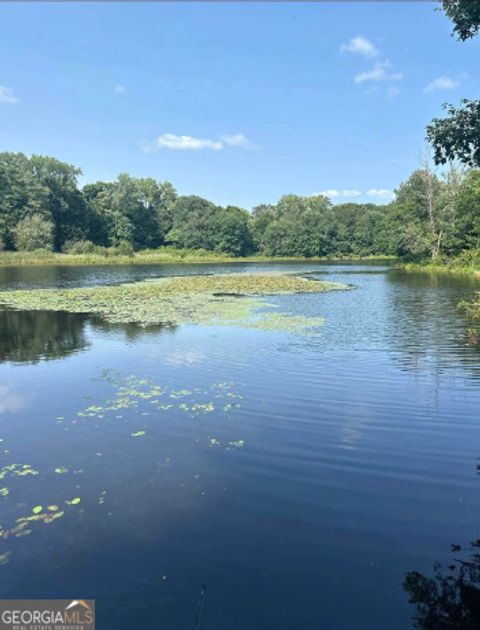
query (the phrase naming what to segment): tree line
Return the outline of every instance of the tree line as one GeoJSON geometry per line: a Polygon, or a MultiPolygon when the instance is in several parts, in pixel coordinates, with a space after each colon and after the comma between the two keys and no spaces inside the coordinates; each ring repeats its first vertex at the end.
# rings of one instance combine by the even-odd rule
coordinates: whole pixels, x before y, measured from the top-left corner
{"type": "Polygon", "coordinates": [[[454,255],[480,247],[480,170],[462,170],[452,167],[440,177],[427,161],[399,186],[393,201],[385,205],[366,203],[345,203],[334,205],[323,195],[305,196],[285,195],[275,204],[261,204],[250,212],[235,206],[222,207],[200,197],[178,195],[172,184],[149,178],[135,178],[123,173],[113,182],[98,182],[78,187],[80,169],[51,157],[0,152],[0,248],[7,250],[31,250],[42,249],[76,253],[101,252],[103,248],[114,248],[121,253],[170,245],[190,249],[204,249],[236,256],[258,253],[270,256],[346,256],[395,255],[412,259],[435,258],[454,255]]]}

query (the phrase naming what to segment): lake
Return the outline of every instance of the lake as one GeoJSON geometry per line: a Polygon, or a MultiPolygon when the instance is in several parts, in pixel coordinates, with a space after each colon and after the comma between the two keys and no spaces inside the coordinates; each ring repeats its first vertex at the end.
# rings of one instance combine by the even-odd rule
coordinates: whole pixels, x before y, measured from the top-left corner
{"type": "Polygon", "coordinates": [[[465,544],[479,536],[480,501],[477,465],[480,452],[480,352],[465,345],[466,318],[455,308],[459,301],[470,297],[479,284],[470,277],[409,273],[378,264],[289,264],[263,264],[0,268],[0,289],[113,284],[170,275],[244,271],[292,271],[350,285],[352,291],[269,297],[280,312],[326,318],[318,333],[305,335],[232,327],[111,325],[87,314],[0,311],[0,483],[1,527],[8,534],[0,540],[0,597],[96,598],[98,628],[183,630],[193,628],[202,583],[206,586],[200,630],[320,629],[325,630],[398,630],[410,628],[412,611],[401,585],[406,571],[417,569],[431,574],[434,561],[449,561],[451,543],[465,544]]]}

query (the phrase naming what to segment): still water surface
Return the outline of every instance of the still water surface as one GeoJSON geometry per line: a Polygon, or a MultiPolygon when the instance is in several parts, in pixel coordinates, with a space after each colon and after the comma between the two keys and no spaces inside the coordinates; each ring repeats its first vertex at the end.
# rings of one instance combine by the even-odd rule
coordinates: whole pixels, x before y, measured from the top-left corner
{"type": "Polygon", "coordinates": [[[478,288],[472,279],[413,274],[374,265],[237,265],[198,266],[0,268],[0,289],[108,284],[172,274],[278,270],[296,271],[352,285],[353,291],[278,297],[273,300],[282,311],[327,319],[318,335],[303,336],[230,327],[159,327],[111,326],[97,317],[61,313],[0,311],[0,468],[16,463],[38,472],[21,475],[22,467],[7,471],[0,483],[10,494],[0,497],[0,524],[11,531],[19,518],[31,516],[33,507],[59,506],[60,518],[28,521],[29,534],[0,539],[0,597],[96,597],[98,628],[184,630],[193,627],[201,583],[207,586],[201,630],[407,630],[412,616],[401,585],[406,570],[430,571],[435,560],[449,560],[450,543],[464,544],[480,536],[480,480],[475,470],[480,451],[480,354],[462,341],[466,323],[455,304],[478,288]]]}

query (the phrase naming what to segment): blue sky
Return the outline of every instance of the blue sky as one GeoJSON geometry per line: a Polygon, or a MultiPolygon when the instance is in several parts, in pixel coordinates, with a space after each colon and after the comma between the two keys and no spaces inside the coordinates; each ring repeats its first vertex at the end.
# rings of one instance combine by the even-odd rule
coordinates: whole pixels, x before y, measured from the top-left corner
{"type": "Polygon", "coordinates": [[[234,204],[249,208],[261,202],[274,202],[285,193],[308,195],[330,190],[333,201],[382,201],[416,166],[424,144],[425,124],[440,112],[443,101],[458,103],[461,97],[478,97],[480,39],[460,44],[450,36],[451,22],[429,2],[395,3],[209,3],[1,4],[0,73],[0,150],[52,155],[83,168],[82,183],[114,179],[119,172],[171,181],[181,194],[198,194],[221,204],[234,204]]]}

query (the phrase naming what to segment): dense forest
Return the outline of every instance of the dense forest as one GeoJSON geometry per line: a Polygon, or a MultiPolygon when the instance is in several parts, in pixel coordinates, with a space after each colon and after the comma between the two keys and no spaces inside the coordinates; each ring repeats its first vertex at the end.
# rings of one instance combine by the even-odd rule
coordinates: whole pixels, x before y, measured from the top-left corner
{"type": "Polygon", "coordinates": [[[104,248],[116,248],[119,254],[171,245],[183,248],[210,250],[236,256],[258,253],[270,256],[340,256],[395,255],[410,259],[435,259],[478,248],[480,244],[480,171],[451,168],[438,176],[427,161],[397,188],[394,200],[387,205],[348,203],[334,205],[324,196],[285,195],[275,204],[262,204],[249,211],[235,206],[222,207],[197,196],[178,196],[172,184],[149,178],[134,178],[122,173],[115,182],[98,182],[79,188],[80,169],[51,157],[0,152],[0,248],[7,250],[30,250],[42,249],[74,253],[102,252],[104,248]]]}

